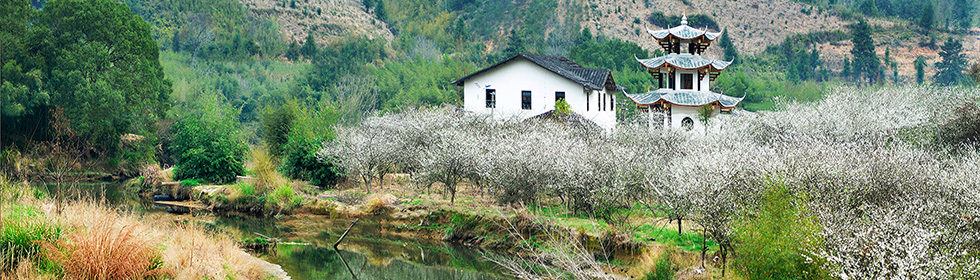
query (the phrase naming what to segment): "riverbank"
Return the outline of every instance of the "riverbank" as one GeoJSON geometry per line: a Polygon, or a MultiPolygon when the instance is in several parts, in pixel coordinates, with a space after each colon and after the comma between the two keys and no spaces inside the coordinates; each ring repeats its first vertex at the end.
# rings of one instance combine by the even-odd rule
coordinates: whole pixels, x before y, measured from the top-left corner
{"type": "Polygon", "coordinates": [[[48,197],[45,192],[25,183],[11,183],[0,177],[2,192],[2,233],[0,239],[3,245],[3,279],[57,279],[66,277],[119,279],[126,278],[227,279],[281,279],[288,278],[280,267],[252,256],[239,248],[235,241],[224,235],[212,234],[192,223],[179,223],[165,215],[141,215],[112,208],[103,203],[83,200],[77,201],[64,200],[60,201],[48,197]]]}
{"type": "MultiPolygon", "coordinates": [[[[350,184],[339,184],[328,190],[320,190],[310,187],[292,187],[300,202],[287,211],[271,213],[256,205],[262,198],[242,198],[242,189],[248,189],[254,178],[244,178],[236,184],[219,186],[211,185],[191,187],[196,199],[191,202],[182,202],[195,208],[212,210],[222,216],[266,216],[275,227],[290,229],[276,232],[273,237],[287,241],[322,242],[314,246],[328,247],[340,236],[331,236],[322,229],[340,227],[355,219],[371,219],[370,226],[358,227],[351,231],[352,236],[367,235],[376,238],[399,240],[426,240],[430,242],[444,242],[515,257],[507,262],[519,262],[525,258],[543,259],[547,262],[554,262],[539,253],[554,250],[555,241],[578,243],[582,245],[567,255],[588,255],[573,261],[594,264],[606,273],[625,278],[644,278],[648,274],[664,269],[660,263],[668,261],[670,274],[682,279],[700,279],[720,275],[720,263],[713,262],[716,245],[712,242],[703,243],[701,235],[695,234],[700,228],[685,220],[683,224],[683,233],[678,235],[675,224],[640,206],[621,214],[619,220],[604,220],[576,214],[552,203],[532,206],[516,205],[500,206],[489,196],[477,188],[462,184],[454,203],[437,191],[439,186],[428,189],[416,188],[405,175],[387,175],[383,183],[368,189],[350,184]],[[708,246],[707,268],[701,269],[701,246],[708,246]],[[244,208],[234,201],[249,201],[244,208]],[[261,209],[250,213],[249,209],[261,209]]],[[[253,232],[240,232],[240,239],[254,238],[253,232]]]]}

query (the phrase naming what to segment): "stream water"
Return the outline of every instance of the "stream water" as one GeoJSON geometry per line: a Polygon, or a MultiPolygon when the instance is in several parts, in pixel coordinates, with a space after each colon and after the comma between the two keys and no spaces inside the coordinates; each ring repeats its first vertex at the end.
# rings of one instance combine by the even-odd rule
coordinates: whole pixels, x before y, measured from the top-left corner
{"type": "MultiPolygon", "coordinates": [[[[230,232],[253,237],[255,233],[282,238],[285,242],[264,252],[251,252],[256,256],[281,266],[292,279],[300,280],[315,279],[410,279],[414,280],[435,279],[510,279],[499,266],[490,261],[486,257],[503,258],[495,254],[434,240],[426,240],[385,233],[381,226],[382,218],[372,217],[360,219],[336,251],[331,246],[349,225],[348,221],[309,217],[298,222],[286,223],[281,219],[246,217],[222,217],[204,213],[199,220],[207,225],[213,225],[215,230],[230,232]]],[[[108,205],[146,215],[170,215],[167,207],[159,205],[124,190],[121,183],[94,183],[77,185],[68,189],[59,188],[51,184],[43,184],[49,195],[73,198],[82,197],[99,201],[105,201],[108,205]]]]}

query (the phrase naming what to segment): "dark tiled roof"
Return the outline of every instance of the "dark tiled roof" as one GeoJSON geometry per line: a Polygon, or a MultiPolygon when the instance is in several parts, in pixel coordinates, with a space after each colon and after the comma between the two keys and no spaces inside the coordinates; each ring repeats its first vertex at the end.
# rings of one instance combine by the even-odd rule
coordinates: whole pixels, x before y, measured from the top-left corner
{"type": "Polygon", "coordinates": [[[604,89],[607,81],[616,86],[616,90],[626,90],[620,86],[616,85],[611,76],[611,71],[607,69],[597,69],[585,68],[563,57],[557,56],[547,56],[520,53],[484,69],[478,71],[452,82],[453,85],[462,86],[465,80],[513,60],[520,57],[528,60],[556,74],[583,86],[590,89],[597,90],[604,89]]]}

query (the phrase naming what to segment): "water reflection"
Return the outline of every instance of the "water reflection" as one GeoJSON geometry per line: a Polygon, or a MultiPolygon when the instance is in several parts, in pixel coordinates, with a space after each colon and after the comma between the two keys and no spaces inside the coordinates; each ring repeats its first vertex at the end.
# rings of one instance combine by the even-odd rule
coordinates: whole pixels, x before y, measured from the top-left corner
{"type": "Polygon", "coordinates": [[[493,264],[483,260],[479,253],[467,248],[461,250],[448,248],[443,250],[414,246],[399,246],[382,243],[358,242],[357,251],[352,251],[341,248],[337,251],[327,247],[304,245],[281,245],[276,248],[275,252],[263,257],[271,262],[279,264],[286,270],[293,279],[301,280],[312,279],[449,279],[501,279],[507,277],[496,272],[493,264]],[[344,260],[350,265],[350,271],[344,266],[344,260]],[[369,249],[373,251],[364,252],[360,249],[369,249]]]}

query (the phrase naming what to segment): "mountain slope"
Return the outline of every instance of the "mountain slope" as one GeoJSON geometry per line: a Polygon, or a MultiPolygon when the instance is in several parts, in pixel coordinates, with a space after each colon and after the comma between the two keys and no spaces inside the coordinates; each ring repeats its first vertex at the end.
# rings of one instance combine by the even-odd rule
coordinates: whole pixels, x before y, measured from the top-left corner
{"type": "Polygon", "coordinates": [[[390,41],[394,37],[386,24],[365,11],[364,7],[359,0],[240,0],[244,6],[260,18],[273,19],[279,24],[281,33],[286,41],[296,41],[301,43],[305,40],[307,33],[312,31],[319,44],[323,44],[345,38],[358,38],[362,37],[371,39],[380,38],[390,41]]]}

